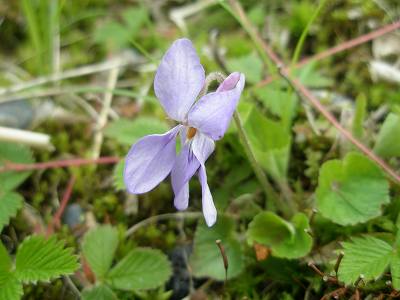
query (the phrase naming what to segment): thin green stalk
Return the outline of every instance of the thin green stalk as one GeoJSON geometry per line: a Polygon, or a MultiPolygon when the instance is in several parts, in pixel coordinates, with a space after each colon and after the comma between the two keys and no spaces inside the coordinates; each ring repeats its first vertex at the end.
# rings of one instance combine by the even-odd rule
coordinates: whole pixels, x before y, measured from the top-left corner
{"type": "Polygon", "coordinates": [[[304,43],[312,24],[320,13],[325,5],[327,1],[328,0],[321,0],[317,8],[311,17],[303,30],[301,35],[296,45],[293,57],[292,58],[291,65],[292,67],[298,62],[304,43]]]}
{"type": "Polygon", "coordinates": [[[243,23],[241,18],[232,10],[230,6],[226,4],[224,0],[219,0],[219,4],[239,23],[248,34],[254,43],[259,54],[264,63],[267,67],[271,75],[277,73],[277,68],[266,54],[262,46],[257,41],[257,37],[254,33],[254,32],[250,27],[243,23]]]}
{"type": "Polygon", "coordinates": [[[265,193],[267,197],[270,197],[276,207],[283,212],[286,217],[289,217],[293,215],[295,211],[294,207],[291,205],[284,205],[284,202],[280,201],[279,196],[275,191],[270,183],[267,178],[264,172],[256,160],[255,155],[253,151],[249,140],[245,131],[241,120],[239,115],[236,110],[233,117],[238,130],[238,134],[243,146],[250,163],[257,178],[261,184],[265,193]]]}
{"type": "Polygon", "coordinates": [[[139,52],[153,63],[158,65],[159,61],[151,56],[151,54],[138,43],[135,40],[131,39],[130,42],[139,52]]]}

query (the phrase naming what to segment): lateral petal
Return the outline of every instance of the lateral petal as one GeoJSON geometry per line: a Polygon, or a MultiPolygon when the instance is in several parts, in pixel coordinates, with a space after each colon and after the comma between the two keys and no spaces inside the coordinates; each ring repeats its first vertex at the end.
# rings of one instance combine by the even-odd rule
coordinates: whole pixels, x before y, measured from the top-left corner
{"type": "Polygon", "coordinates": [[[159,134],[149,135],[142,138],[132,146],[126,157],[124,172],[124,178],[125,184],[129,192],[133,194],[139,194],[148,192],[157,186],[170,173],[176,158],[176,136],[182,125],[179,125],[164,134],[159,134]]]}

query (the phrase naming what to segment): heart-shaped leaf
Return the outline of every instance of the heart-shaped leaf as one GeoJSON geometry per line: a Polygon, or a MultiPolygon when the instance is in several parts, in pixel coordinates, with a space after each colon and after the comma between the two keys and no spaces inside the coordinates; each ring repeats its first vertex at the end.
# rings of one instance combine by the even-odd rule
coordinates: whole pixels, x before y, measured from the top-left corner
{"type": "Polygon", "coordinates": [[[350,225],[367,221],[381,214],[381,205],[389,203],[389,188],[388,183],[381,171],[375,164],[363,155],[356,153],[350,153],[345,157],[343,161],[337,160],[332,160],[324,163],[320,171],[318,187],[316,191],[316,197],[318,209],[322,215],[334,222],[341,225],[350,225]]]}
{"type": "Polygon", "coordinates": [[[385,120],[381,128],[375,145],[374,150],[379,156],[385,157],[400,156],[400,143],[393,141],[396,141],[400,135],[400,116],[394,113],[390,113],[385,120]]]}
{"type": "Polygon", "coordinates": [[[266,245],[270,247],[274,256],[286,258],[297,258],[305,256],[312,249],[312,237],[306,232],[310,229],[307,216],[301,213],[296,214],[292,219],[290,223],[271,212],[262,212],[257,215],[250,224],[247,233],[248,239],[252,242],[254,241],[266,245]]]}

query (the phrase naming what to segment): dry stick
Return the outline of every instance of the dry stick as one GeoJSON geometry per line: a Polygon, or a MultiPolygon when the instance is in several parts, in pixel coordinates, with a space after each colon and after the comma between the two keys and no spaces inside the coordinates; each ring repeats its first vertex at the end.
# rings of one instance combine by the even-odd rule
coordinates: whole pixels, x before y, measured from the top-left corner
{"type": "Polygon", "coordinates": [[[107,119],[111,106],[113,95],[112,91],[115,87],[117,82],[119,70],[120,69],[116,68],[110,71],[107,83],[107,92],[104,94],[103,107],[100,113],[95,129],[94,142],[92,150],[92,158],[97,158],[99,157],[103,140],[103,129],[107,122],[107,119]]]}
{"type": "MultiPolygon", "coordinates": [[[[352,48],[372,40],[383,35],[391,32],[395,30],[400,29],[400,20],[391,24],[386,25],[376,30],[353,39],[349,40],[338,45],[316,54],[310,57],[305,58],[301,60],[291,68],[285,67],[284,70],[288,71],[299,68],[309,63],[314,61],[318,61],[338,53],[352,48]]],[[[272,75],[257,84],[256,87],[261,87],[267,85],[279,77],[276,75],[272,75]]]]}
{"type": "Polygon", "coordinates": [[[383,160],[373,153],[373,151],[368,148],[357,139],[339,123],[336,119],[304,85],[297,79],[292,77],[280,58],[276,55],[272,49],[259,35],[250,22],[242,7],[236,0],[232,0],[233,5],[242,21],[245,26],[248,26],[248,30],[254,32],[255,41],[261,45],[269,57],[280,70],[281,75],[302,97],[308,101],[344,136],[363,153],[378,164],[383,170],[393,178],[396,183],[400,184],[400,176],[387,165],[383,160]]]}
{"type": "Polygon", "coordinates": [[[114,58],[113,59],[100,63],[96,64],[83,66],[75,69],[67,70],[61,73],[53,74],[47,76],[39,77],[31,81],[23,82],[6,88],[0,89],[0,95],[6,95],[4,94],[14,93],[37,86],[43,85],[49,83],[63,80],[75,77],[77,77],[105,71],[126,66],[131,64],[135,62],[133,58],[126,56],[122,57],[114,58]]]}
{"type": "Polygon", "coordinates": [[[49,135],[37,132],[32,131],[13,128],[5,127],[0,126],[0,141],[5,141],[17,143],[27,145],[34,147],[50,150],[54,149],[54,147],[51,143],[49,135]]]}
{"type": "Polygon", "coordinates": [[[47,235],[51,235],[54,231],[54,227],[59,227],[61,222],[61,218],[68,203],[71,197],[73,187],[77,178],[73,175],[72,175],[69,181],[66,189],[63,195],[62,202],[61,200],[60,206],[54,215],[47,228],[47,235]]]}
{"type": "Polygon", "coordinates": [[[0,173],[10,171],[19,171],[40,170],[66,167],[68,167],[87,165],[94,164],[114,164],[119,162],[122,159],[118,157],[109,156],[111,157],[101,157],[97,159],[84,159],[82,158],[70,159],[54,161],[38,163],[28,164],[23,164],[7,162],[4,163],[4,166],[0,167],[0,173]]]}

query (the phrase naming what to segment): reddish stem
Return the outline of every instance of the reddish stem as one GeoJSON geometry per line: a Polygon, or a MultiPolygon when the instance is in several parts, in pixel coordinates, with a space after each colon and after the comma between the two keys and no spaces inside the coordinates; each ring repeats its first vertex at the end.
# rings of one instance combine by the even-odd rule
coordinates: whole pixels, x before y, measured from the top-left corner
{"type": "MultiPolygon", "coordinates": [[[[400,28],[400,21],[396,21],[396,22],[386,25],[376,30],[360,36],[342,43],[338,45],[316,54],[310,57],[307,57],[301,60],[291,68],[285,67],[284,70],[288,71],[291,69],[295,69],[300,68],[305,65],[313,61],[318,61],[338,53],[352,48],[372,40],[376,38],[400,28]]],[[[266,78],[262,81],[257,84],[256,87],[261,87],[266,85],[270,83],[279,77],[278,75],[273,75],[266,78]]]]}
{"type": "Polygon", "coordinates": [[[282,72],[293,85],[303,96],[306,99],[331,123],[334,127],[354,145],[361,151],[371,159],[373,160],[386,172],[398,183],[400,183],[400,176],[386,164],[384,160],[377,156],[373,151],[363,144],[357,139],[336,120],[336,119],[320,102],[298,79],[291,77],[287,71],[282,72]]]}
{"type": "Polygon", "coordinates": [[[47,235],[53,234],[55,226],[56,228],[60,227],[61,222],[61,218],[70,199],[71,198],[72,190],[76,180],[76,178],[73,174],[69,181],[66,189],[63,195],[62,202],[61,200],[60,206],[54,215],[51,221],[48,225],[47,231],[47,235]]]}
{"type": "MultiPolygon", "coordinates": [[[[289,68],[285,67],[284,63],[268,44],[261,38],[257,30],[252,25],[238,1],[232,0],[233,5],[236,10],[243,23],[247,26],[249,30],[252,30],[257,43],[262,46],[264,50],[270,58],[280,70],[281,76],[285,78],[297,91],[300,94],[314,106],[335,128],[363,153],[375,162],[399,184],[400,184],[400,176],[387,165],[383,160],[373,153],[373,151],[368,148],[357,139],[339,123],[336,119],[320,102],[298,79],[294,78],[290,75],[289,68]]],[[[399,26],[400,22],[396,22],[394,27],[399,26]]]]}
{"type": "Polygon", "coordinates": [[[29,164],[23,164],[8,162],[6,162],[4,166],[0,168],[0,172],[13,171],[18,171],[39,170],[57,168],[76,166],[86,165],[93,164],[114,164],[119,162],[122,159],[118,157],[102,157],[95,159],[85,159],[81,158],[61,160],[46,162],[37,163],[29,164]]]}

